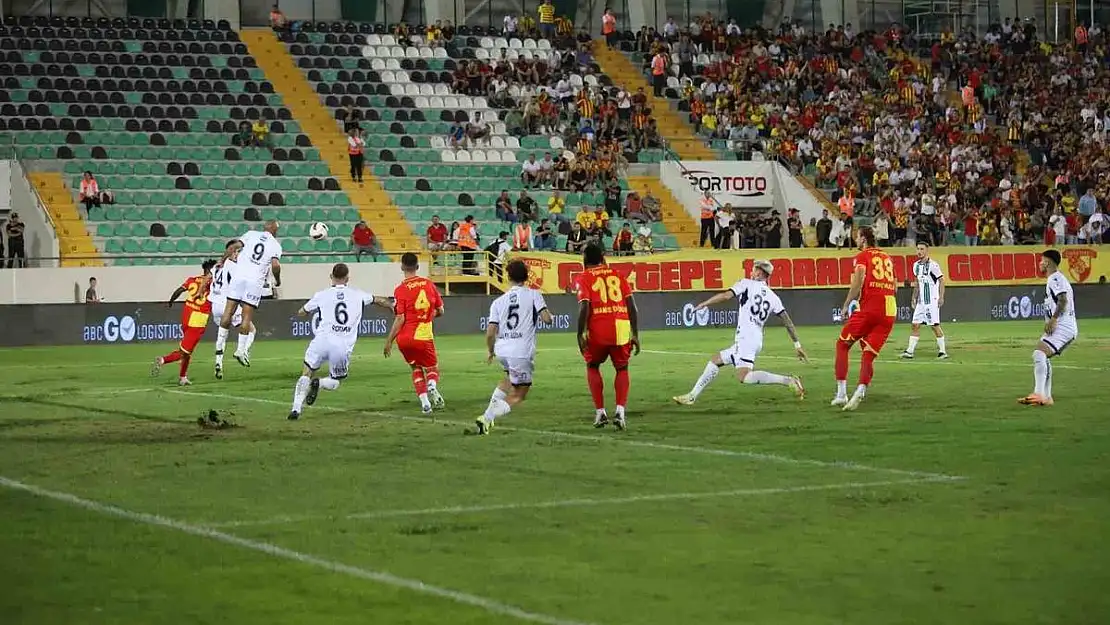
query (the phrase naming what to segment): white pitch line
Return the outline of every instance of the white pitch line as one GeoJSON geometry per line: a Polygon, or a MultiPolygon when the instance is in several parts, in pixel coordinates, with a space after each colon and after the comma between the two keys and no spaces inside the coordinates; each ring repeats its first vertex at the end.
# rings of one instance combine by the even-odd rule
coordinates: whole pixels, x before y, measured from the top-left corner
{"type": "MultiPolygon", "coordinates": [[[[950,360],[917,359],[913,360],[889,359],[878,361],[882,363],[890,363],[894,366],[932,366],[955,367],[1012,368],[1031,369],[1031,364],[1024,364],[1012,362],[965,362],[950,360]]],[[[642,353],[665,355],[711,357],[714,352],[701,352],[666,350],[657,350],[643,349],[642,353]]],[[[1053,369],[1096,371],[1110,371],[1110,368],[1105,368],[1089,366],[1065,365],[1053,364],[1053,369]]],[[[764,360],[776,360],[797,362],[797,356],[785,356],[760,354],[757,359],[764,360]]],[[[835,362],[832,358],[808,358],[809,363],[831,364],[835,362]]]]}
{"type": "Polygon", "coordinates": [[[219,530],[192,524],[157,515],[133,511],[112,505],[82,498],[72,494],[47,489],[5,477],[0,476],[0,486],[103,514],[142,524],[160,527],[277,557],[360,579],[436,597],[479,608],[488,612],[544,625],[590,625],[589,623],[533,612],[489,598],[432,585],[419,580],[397,576],[386,572],[353,566],[285,548],[271,543],[239,537],[219,530]]]}
{"type": "Polygon", "coordinates": [[[327,519],[368,520],[415,516],[453,515],[514,510],[605,506],[680,500],[695,500],[751,496],[761,496],[796,493],[856,489],[897,485],[960,481],[961,477],[941,478],[918,478],[865,482],[851,482],[784,487],[728,490],[708,492],[692,492],[639,495],[604,499],[583,498],[537,502],[523,502],[467,506],[451,506],[434,508],[370,511],[339,516],[319,515],[279,516],[266,519],[203,523],[207,527],[223,528],[283,524],[323,520],[327,519]]]}
{"type": "Polygon", "coordinates": [[[69,396],[75,395],[84,396],[110,396],[148,392],[158,389],[155,387],[143,387],[141,388],[103,388],[81,389],[72,389],[61,391],[43,393],[37,392],[31,392],[23,394],[6,394],[0,395],[0,401],[10,401],[19,400],[27,398],[48,397],[69,396]]]}
{"type": "MultiPolygon", "coordinates": [[[[960,476],[930,472],[879,467],[847,461],[826,461],[785,456],[769,453],[680,445],[638,440],[620,436],[602,436],[510,426],[498,426],[501,431],[512,431],[584,441],[621,444],[630,446],[698,454],[743,458],[752,460],[835,469],[875,472],[917,478],[942,479],[964,479],[960,476]]],[[[359,412],[370,415],[407,421],[468,426],[472,423],[419,416],[409,416],[370,410],[332,408],[328,406],[314,406],[313,409],[331,412],[359,412]]],[[[206,395],[226,399],[286,406],[288,402],[263,398],[207,392],[201,393],[169,389],[161,389],[168,393],[195,396],[206,395]]]]}

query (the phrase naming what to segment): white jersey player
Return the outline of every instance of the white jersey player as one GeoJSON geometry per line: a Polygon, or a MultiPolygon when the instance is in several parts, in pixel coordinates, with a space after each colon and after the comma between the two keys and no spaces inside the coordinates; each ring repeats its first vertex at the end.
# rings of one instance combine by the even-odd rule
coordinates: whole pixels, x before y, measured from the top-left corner
{"type": "Polygon", "coordinates": [[[220,329],[217,336],[217,344],[222,345],[226,341],[236,311],[242,310],[242,322],[239,326],[238,344],[234,356],[241,365],[249,367],[250,334],[254,312],[258,308],[268,276],[272,274],[274,279],[275,293],[281,282],[281,264],[282,248],[276,237],[279,226],[277,221],[267,221],[262,231],[249,231],[238,238],[239,245],[235,273],[225,288],[227,304],[220,322],[220,329]]]}
{"type": "Polygon", "coordinates": [[[1078,336],[1078,327],[1076,315],[1076,305],[1072,286],[1059,268],[1061,256],[1057,250],[1048,250],[1043,253],[1041,261],[1041,270],[1047,275],[1046,294],[1044,305],[1046,320],[1044,331],[1033,353],[1034,373],[1034,392],[1018,400],[1021,404],[1051,406],[1054,402],[1052,395],[1053,367],[1050,359],[1062,353],[1078,336]]]}
{"type": "Polygon", "coordinates": [[[331,273],[332,286],[315,294],[298,312],[299,316],[319,315],[315,322],[315,334],[304,354],[302,374],[295,386],[293,404],[287,419],[294,420],[299,418],[304,405],[314,405],[320,389],[333,390],[338,388],[341,380],[347,377],[350,357],[356,343],[365,305],[373,304],[392,310],[393,305],[390,298],[377,297],[347,285],[349,278],[349,269],[346,264],[340,263],[334,266],[331,273]],[[321,379],[315,374],[326,360],[329,368],[329,377],[321,379]]]}
{"type": "Polygon", "coordinates": [[[487,321],[486,338],[488,352],[487,365],[497,359],[506,374],[494,390],[485,413],[476,420],[478,434],[487,434],[492,427],[496,418],[510,412],[512,407],[524,401],[532,382],[537,331],[539,322],[552,323],[552,316],[540,292],[525,286],[529,274],[527,265],[523,261],[515,260],[509,263],[505,270],[512,287],[492,303],[487,321]]]}
{"type": "MultiPolygon", "coordinates": [[[[222,320],[227,303],[227,291],[233,277],[238,273],[236,262],[239,251],[239,241],[235,239],[226,243],[224,259],[212,269],[209,299],[212,304],[212,316],[213,322],[218,327],[215,351],[215,377],[220,380],[223,376],[223,358],[228,332],[221,332],[219,326],[222,320]]],[[[238,327],[242,325],[242,309],[234,311],[231,322],[233,327],[238,327]]],[[[248,353],[256,335],[255,329],[252,324],[247,343],[248,353]]]]}
{"type": "Polygon", "coordinates": [[[929,255],[930,248],[927,242],[918,242],[916,248],[917,260],[912,267],[915,279],[912,299],[915,305],[913,313],[911,334],[906,350],[902,353],[901,358],[912,359],[920,337],[920,328],[922,324],[930,326],[935,336],[938,350],[938,359],[947,359],[946,340],[941,325],[940,308],[944,305],[945,286],[944,275],[938,263],[931,259],[929,255]]]}
{"type": "Polygon", "coordinates": [[[720,368],[726,364],[735,366],[738,381],[748,384],[777,384],[790,387],[800,399],[804,396],[804,388],[799,378],[754,370],[755,360],[762,349],[764,325],[772,315],[780,317],[793,342],[799,360],[807,363],[807,357],[797,336],[796,330],[780,299],[766,282],[773,270],[773,265],[767,260],[757,260],[753,265],[751,278],[741,279],[730,288],[709,298],[695,307],[695,312],[716,304],[734,299],[738,300],[739,306],[736,332],[734,345],[713,355],[690,392],[673,398],[676,403],[687,405],[694,404],[702,392],[716,377],[720,368]]]}

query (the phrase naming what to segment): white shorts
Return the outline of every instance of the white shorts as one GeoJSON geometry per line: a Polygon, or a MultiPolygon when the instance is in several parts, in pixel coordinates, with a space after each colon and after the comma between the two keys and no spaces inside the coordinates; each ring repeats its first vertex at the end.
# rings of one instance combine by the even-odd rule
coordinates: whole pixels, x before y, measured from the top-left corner
{"type": "Polygon", "coordinates": [[[930,326],[935,326],[941,324],[941,319],[939,307],[936,303],[926,304],[918,303],[914,309],[912,320],[912,324],[922,324],[930,326]]]}
{"type": "MultiPolygon", "coordinates": [[[[227,305],[226,298],[219,300],[212,300],[212,320],[215,325],[219,326],[227,305]]],[[[233,315],[231,323],[231,327],[237,327],[242,325],[242,308],[237,306],[236,311],[233,315]]]]}
{"type": "Polygon", "coordinates": [[[349,362],[353,347],[346,342],[338,340],[334,337],[322,336],[317,336],[309,343],[304,356],[304,364],[313,371],[317,371],[325,361],[329,364],[329,377],[339,380],[346,378],[348,374],[349,362]]]}
{"type": "Polygon", "coordinates": [[[237,301],[257,309],[263,294],[264,281],[259,281],[252,279],[243,279],[235,278],[227,287],[227,299],[237,301]]]}
{"type": "Polygon", "coordinates": [[[1066,323],[1058,321],[1056,329],[1050,334],[1045,334],[1041,336],[1040,341],[1046,344],[1053,349],[1054,355],[1058,355],[1064,351],[1069,345],[1077,339],[1078,335],[1077,325],[1073,323],[1066,323]]]}
{"type": "Polygon", "coordinates": [[[528,386],[532,385],[533,379],[534,363],[533,359],[523,358],[499,357],[499,361],[508,376],[511,385],[516,386],[528,386]]]}
{"type": "Polygon", "coordinates": [[[737,337],[737,342],[732,346],[723,350],[719,354],[720,358],[724,363],[739,368],[752,368],[758,355],[761,351],[762,347],[762,337],[755,338],[749,337],[737,337]]]}

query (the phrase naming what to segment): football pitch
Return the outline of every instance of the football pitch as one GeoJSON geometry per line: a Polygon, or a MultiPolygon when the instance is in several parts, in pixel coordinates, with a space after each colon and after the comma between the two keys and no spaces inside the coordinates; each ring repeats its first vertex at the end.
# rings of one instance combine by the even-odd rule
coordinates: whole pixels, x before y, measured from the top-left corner
{"type": "MultiPolygon", "coordinates": [[[[250,370],[230,361],[223,382],[211,378],[211,331],[190,371],[194,385],[179,390],[172,364],[158,380],[148,377],[149,362],[170,345],[126,345],[0,350],[0,585],[0,622],[8,624],[334,624],[493,625],[534,622],[552,625],[1099,624],[1110,620],[1110,430],[1107,426],[1110,321],[1082,320],[1080,340],[1054,363],[1055,407],[1022,407],[1014,400],[1032,390],[1031,354],[1041,323],[950,324],[949,361],[938,362],[927,330],[912,362],[898,361],[909,327],[899,324],[878,364],[874,387],[857,413],[831,409],[834,326],[799,328],[812,362],[799,365],[783,329],[770,326],[758,369],[803,376],[809,397],[798,402],[785,387],[739,385],[726,368],[694,407],[673,405],[669,397],[688,391],[711,353],[732,344],[731,329],[647,332],[633,366],[628,431],[594,430],[584,372],[571,334],[542,334],[534,389],[527,402],[502,419],[489,437],[463,435],[484,408],[501,371],[484,363],[484,338],[474,335],[438,339],[446,411],[423,417],[401,358],[382,359],[380,337],[359,340],[349,379],[292,423],[285,419],[306,342],[257,340],[250,370]],[[224,430],[200,429],[195,420],[212,409],[241,427],[224,430]]],[[[612,369],[606,368],[607,394],[612,415],[612,369]]],[[[859,364],[854,350],[850,389],[859,364]]]]}

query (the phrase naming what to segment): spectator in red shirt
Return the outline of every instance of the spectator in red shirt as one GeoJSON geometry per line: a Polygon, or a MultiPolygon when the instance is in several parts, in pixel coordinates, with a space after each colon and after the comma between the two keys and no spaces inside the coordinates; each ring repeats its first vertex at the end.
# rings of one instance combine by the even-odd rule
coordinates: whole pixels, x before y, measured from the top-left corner
{"type": "Polygon", "coordinates": [[[434,215],[431,222],[426,232],[426,242],[428,250],[435,252],[442,251],[446,246],[449,234],[445,225],[440,220],[439,215],[434,215]]]}
{"type": "Polygon", "coordinates": [[[351,238],[352,248],[355,253],[357,262],[361,262],[361,256],[368,253],[375,261],[379,252],[377,245],[376,237],[365,221],[359,221],[356,225],[351,234],[351,238]]]}

